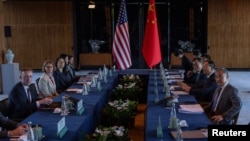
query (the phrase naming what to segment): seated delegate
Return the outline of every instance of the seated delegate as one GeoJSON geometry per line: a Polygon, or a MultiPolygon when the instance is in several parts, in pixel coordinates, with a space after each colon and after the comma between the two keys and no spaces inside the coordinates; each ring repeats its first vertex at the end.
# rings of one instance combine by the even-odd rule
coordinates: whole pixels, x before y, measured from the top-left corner
{"type": "Polygon", "coordinates": [[[72,84],[72,80],[70,74],[67,70],[65,64],[66,66],[65,61],[63,57],[58,57],[55,64],[56,64],[56,69],[53,73],[53,74],[55,81],[57,92],[59,93],[65,90],[72,84]]]}
{"type": "Polygon", "coordinates": [[[0,113],[0,125],[1,129],[0,134],[0,138],[4,138],[16,136],[20,136],[26,133],[26,132],[28,128],[29,127],[25,124],[18,124],[17,122],[10,120],[2,115],[1,111],[0,113]]]}
{"type": "Polygon", "coordinates": [[[211,103],[205,109],[205,111],[207,115],[211,120],[214,124],[227,125],[233,124],[234,117],[238,115],[241,109],[242,103],[240,98],[238,89],[233,86],[233,85],[229,83],[229,75],[227,69],[223,68],[217,68],[216,71],[215,75],[216,81],[218,85],[217,89],[216,89],[211,103]]]}
{"type": "Polygon", "coordinates": [[[55,80],[53,76],[53,73],[55,68],[52,61],[51,60],[48,60],[44,61],[42,68],[43,73],[40,78],[38,84],[39,94],[43,96],[41,97],[53,97],[58,95],[57,90],[56,92],[56,87],[55,80]]]}
{"type": "Polygon", "coordinates": [[[38,97],[37,90],[35,84],[31,83],[32,81],[32,77],[33,73],[32,69],[28,68],[25,68],[21,69],[20,79],[21,79],[12,89],[9,94],[9,118],[15,121],[19,122],[21,121],[30,115],[37,110],[44,104],[48,105],[52,103],[54,101],[50,98],[46,98],[40,99],[38,97]]]}

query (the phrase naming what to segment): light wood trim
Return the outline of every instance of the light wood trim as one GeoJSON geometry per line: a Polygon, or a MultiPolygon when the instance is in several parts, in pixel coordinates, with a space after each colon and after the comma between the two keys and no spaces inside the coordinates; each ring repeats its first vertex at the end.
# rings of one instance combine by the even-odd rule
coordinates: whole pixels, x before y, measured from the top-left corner
{"type": "MultiPolygon", "coordinates": [[[[171,60],[170,67],[175,67],[176,66],[180,67],[181,65],[181,59],[175,56],[174,53],[171,53],[171,60]]],[[[194,57],[192,52],[184,52],[184,55],[188,57],[187,58],[191,59],[190,60],[191,62],[194,57]]]]}
{"type": "Polygon", "coordinates": [[[112,65],[112,55],[109,53],[81,53],[79,56],[79,68],[81,68],[83,66],[101,66],[105,65],[111,67],[112,65]]]}

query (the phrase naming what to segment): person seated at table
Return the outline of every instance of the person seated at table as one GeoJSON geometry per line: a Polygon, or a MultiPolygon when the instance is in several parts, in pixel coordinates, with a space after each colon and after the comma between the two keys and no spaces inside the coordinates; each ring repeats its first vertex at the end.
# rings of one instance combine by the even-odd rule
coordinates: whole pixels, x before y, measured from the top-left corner
{"type": "Polygon", "coordinates": [[[80,78],[76,76],[75,73],[73,65],[74,64],[74,60],[73,56],[65,54],[60,54],[60,57],[64,58],[65,62],[65,67],[66,71],[70,74],[71,80],[73,82],[77,81],[77,80],[80,78]]]}
{"type": "Polygon", "coordinates": [[[174,55],[180,59],[181,59],[181,68],[184,69],[184,80],[185,80],[188,73],[191,72],[192,72],[193,68],[193,65],[190,59],[183,53],[182,49],[179,49],[175,51],[174,55]]]}
{"type": "Polygon", "coordinates": [[[79,77],[81,76],[77,76],[75,72],[74,65],[74,57],[70,55],[68,55],[68,66],[67,64],[68,68],[68,69],[73,79],[73,81],[75,81],[79,80],[79,77]]]}
{"type": "Polygon", "coordinates": [[[229,75],[227,69],[223,68],[217,68],[216,71],[215,76],[218,86],[215,91],[212,102],[205,108],[205,112],[214,124],[218,124],[223,125],[221,124],[230,125],[234,122],[233,121],[234,117],[238,115],[241,109],[242,103],[242,102],[239,96],[239,92],[237,88],[230,84],[229,79],[229,75]]]}
{"type": "Polygon", "coordinates": [[[0,125],[1,129],[0,134],[0,138],[6,138],[11,137],[24,135],[26,132],[28,128],[29,127],[25,124],[19,124],[16,122],[7,118],[8,117],[3,116],[1,112],[0,113],[0,125]]]}
{"type": "Polygon", "coordinates": [[[204,54],[202,54],[201,57],[203,60],[203,61],[212,60],[210,55],[206,53],[204,54]]]}
{"type": "Polygon", "coordinates": [[[65,61],[63,57],[58,57],[55,64],[56,65],[56,69],[53,73],[54,79],[55,79],[56,89],[58,93],[59,93],[67,89],[72,83],[72,79],[69,73],[66,69],[65,64],[66,66],[65,61]]]}
{"type": "Polygon", "coordinates": [[[19,122],[21,121],[30,115],[34,112],[38,110],[42,104],[48,105],[52,103],[54,101],[50,98],[48,98],[38,99],[38,96],[36,87],[34,83],[32,83],[32,77],[33,73],[32,69],[28,68],[22,68],[21,71],[20,78],[20,82],[16,83],[10,92],[9,95],[9,118],[15,121],[19,122]]]}
{"type": "Polygon", "coordinates": [[[190,86],[185,83],[182,84],[182,89],[186,91],[190,94],[195,96],[198,102],[203,106],[205,106],[211,102],[213,97],[214,92],[217,86],[217,84],[215,78],[215,64],[214,62],[210,60],[211,61],[204,61],[207,63],[204,63],[203,68],[203,73],[205,74],[207,78],[204,82],[204,83],[200,85],[190,86]]]}
{"type": "Polygon", "coordinates": [[[203,65],[203,61],[202,58],[198,57],[194,58],[193,57],[192,63],[193,67],[193,71],[192,72],[188,72],[186,78],[185,80],[184,78],[184,82],[188,84],[189,85],[197,85],[204,84],[202,83],[206,80],[206,76],[203,72],[202,69],[203,65]]]}
{"type": "Polygon", "coordinates": [[[44,62],[42,68],[43,73],[39,79],[38,85],[39,93],[43,97],[50,97],[54,98],[53,97],[58,95],[57,90],[56,92],[56,87],[55,80],[53,76],[53,73],[55,68],[52,61],[51,60],[47,60],[45,61],[44,62]]]}

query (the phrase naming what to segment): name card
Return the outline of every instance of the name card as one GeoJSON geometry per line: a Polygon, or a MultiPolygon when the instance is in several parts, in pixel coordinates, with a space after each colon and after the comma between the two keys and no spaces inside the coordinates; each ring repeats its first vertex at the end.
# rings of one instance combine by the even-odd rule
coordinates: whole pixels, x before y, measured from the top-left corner
{"type": "Polygon", "coordinates": [[[57,124],[57,137],[62,138],[67,131],[68,130],[65,123],[65,117],[63,117],[57,124]]]}
{"type": "Polygon", "coordinates": [[[80,115],[84,112],[83,102],[82,99],[78,101],[77,104],[77,114],[80,115]]]}

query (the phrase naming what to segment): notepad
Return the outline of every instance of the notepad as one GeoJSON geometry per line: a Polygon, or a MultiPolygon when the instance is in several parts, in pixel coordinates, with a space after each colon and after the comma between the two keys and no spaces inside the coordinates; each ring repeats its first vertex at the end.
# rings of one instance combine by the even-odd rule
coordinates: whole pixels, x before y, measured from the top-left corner
{"type": "Polygon", "coordinates": [[[171,93],[178,95],[189,95],[189,93],[185,91],[171,91],[171,93]]]}
{"type": "Polygon", "coordinates": [[[65,91],[67,92],[78,93],[82,93],[83,89],[74,88],[70,88],[65,91]]]}
{"type": "Polygon", "coordinates": [[[201,104],[180,104],[180,108],[177,110],[181,113],[186,113],[195,114],[199,114],[204,112],[201,106],[199,105],[201,104]]]}

